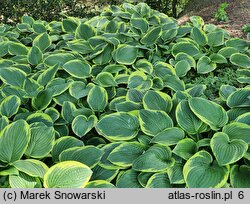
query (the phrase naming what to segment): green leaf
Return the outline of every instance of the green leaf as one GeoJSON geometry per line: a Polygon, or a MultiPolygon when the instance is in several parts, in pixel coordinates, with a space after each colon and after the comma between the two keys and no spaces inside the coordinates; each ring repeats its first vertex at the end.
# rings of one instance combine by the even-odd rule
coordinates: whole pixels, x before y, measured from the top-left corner
{"type": "Polygon", "coordinates": [[[26,73],[23,71],[17,68],[9,67],[11,68],[1,68],[0,71],[0,77],[2,81],[6,84],[13,85],[11,86],[16,86],[21,88],[25,85],[24,84],[26,77],[26,73]]]}
{"type": "Polygon", "coordinates": [[[19,175],[19,171],[14,167],[9,167],[8,169],[2,170],[0,172],[0,176],[6,176],[15,175],[19,175]]]}
{"type": "Polygon", "coordinates": [[[147,150],[147,151],[136,159],[134,161],[132,165],[132,168],[137,171],[148,172],[158,172],[166,170],[171,166],[174,164],[174,160],[172,157],[171,149],[169,147],[161,145],[156,144],[152,146],[147,150]]]}
{"type": "Polygon", "coordinates": [[[70,102],[74,104],[78,103],[77,102],[77,100],[73,97],[70,95],[68,91],[65,91],[65,89],[67,89],[69,85],[70,84],[63,84],[60,86],[61,85],[55,87],[58,88],[59,91],[63,91],[64,91],[64,92],[58,95],[57,93],[55,97],[55,93],[54,94],[55,98],[54,96],[53,101],[60,106],[63,106],[63,103],[66,101],[70,102]],[[63,90],[62,89],[63,87],[63,90]]]}
{"type": "Polygon", "coordinates": [[[38,177],[43,178],[47,170],[49,169],[46,164],[38,160],[32,159],[27,159],[25,160],[20,160],[16,161],[12,164],[15,168],[24,173],[30,176],[34,177],[38,177]]]}
{"type": "Polygon", "coordinates": [[[94,180],[96,181],[92,181],[88,183],[85,187],[86,188],[116,188],[114,185],[106,181],[102,180],[94,180]]]}
{"type": "Polygon", "coordinates": [[[139,30],[140,30],[141,33],[147,33],[149,26],[149,25],[146,19],[142,18],[131,18],[130,22],[131,26],[139,30]]]}
{"type": "Polygon", "coordinates": [[[176,73],[175,69],[171,66],[171,65],[164,62],[159,61],[155,63],[154,66],[154,72],[155,76],[159,77],[159,78],[163,79],[167,78],[165,77],[169,75],[172,77],[177,74],[176,73]]]}
{"type": "Polygon", "coordinates": [[[167,170],[168,176],[171,184],[184,184],[185,182],[183,174],[183,166],[185,165],[178,161],[175,161],[174,165],[167,170]]]}
{"type": "Polygon", "coordinates": [[[197,97],[196,97],[189,99],[189,105],[194,114],[201,120],[205,123],[209,125],[213,130],[217,130],[227,124],[228,120],[228,117],[226,112],[223,108],[223,107],[214,102],[210,101],[209,100],[197,97]]]}
{"type": "MultiPolygon", "coordinates": [[[[52,91],[53,95],[53,96],[57,96],[59,97],[55,97],[56,101],[60,101],[60,97],[64,98],[65,101],[72,101],[74,99],[72,96],[72,98],[67,94],[69,93],[65,92],[69,87],[71,83],[71,82],[61,78],[54,78],[56,79],[52,79],[47,85],[46,88],[51,91],[52,91]],[[63,95],[66,94],[67,96],[63,95]],[[70,97],[68,98],[67,98],[68,96],[70,97]],[[69,99],[73,99],[71,100],[69,99]]],[[[52,73],[51,72],[48,76],[48,79],[47,76],[45,80],[49,80],[49,77],[53,77],[52,73]]],[[[62,101],[62,105],[63,103],[64,101],[62,101]]],[[[53,72],[52,69],[51,71],[53,72]]]]}
{"type": "Polygon", "coordinates": [[[103,87],[96,85],[90,89],[90,90],[87,97],[87,102],[90,107],[93,111],[100,112],[104,111],[104,110],[108,103],[108,96],[107,92],[103,87]]]}
{"type": "Polygon", "coordinates": [[[96,35],[96,33],[95,29],[91,26],[87,24],[83,23],[81,23],[77,28],[75,32],[75,38],[78,39],[82,39],[87,40],[92,37],[96,35]]]}
{"type": "Polygon", "coordinates": [[[236,91],[231,93],[228,97],[227,100],[227,104],[230,108],[241,107],[249,107],[250,105],[250,88],[245,88],[237,90],[236,91]]]}
{"type": "Polygon", "coordinates": [[[112,59],[112,54],[114,50],[114,46],[111,44],[105,44],[107,45],[103,46],[103,51],[93,59],[93,62],[98,65],[104,65],[109,63],[112,59]]]}
{"type": "Polygon", "coordinates": [[[167,173],[165,172],[161,172],[163,173],[157,173],[151,176],[148,181],[145,187],[146,188],[170,188],[172,187],[167,173]]]}
{"type": "Polygon", "coordinates": [[[140,71],[150,74],[152,73],[154,69],[153,66],[148,60],[144,59],[142,59],[138,60],[135,64],[136,65],[133,65],[134,68],[140,71]]]}
{"type": "Polygon", "coordinates": [[[187,89],[186,90],[185,92],[189,94],[193,97],[198,97],[202,96],[207,87],[206,85],[200,84],[195,84],[197,85],[192,85],[192,87],[187,89]]]}
{"type": "Polygon", "coordinates": [[[49,90],[44,90],[40,92],[33,98],[32,99],[31,104],[32,102],[32,107],[37,110],[43,110],[47,108],[51,102],[53,97],[53,93],[52,91],[48,89],[49,90]]]}
{"type": "Polygon", "coordinates": [[[250,112],[246,112],[248,113],[245,113],[239,116],[235,119],[235,122],[246,123],[244,124],[250,125],[250,112]]]}
{"type": "Polygon", "coordinates": [[[144,187],[146,187],[147,183],[149,179],[154,173],[150,172],[143,172],[139,173],[139,174],[137,178],[140,184],[144,187]]]}
{"type": "Polygon", "coordinates": [[[41,50],[43,52],[50,46],[52,42],[51,43],[51,39],[50,37],[47,33],[43,33],[39,35],[34,39],[33,44],[33,46],[35,46],[41,50]]]}
{"type": "Polygon", "coordinates": [[[9,123],[9,119],[5,116],[0,116],[0,133],[9,123]]]}
{"type": "Polygon", "coordinates": [[[210,72],[211,72],[216,69],[217,66],[216,63],[211,62],[211,60],[209,57],[205,56],[202,56],[204,57],[200,58],[197,64],[197,72],[201,74],[206,74],[210,72]]]}
{"type": "Polygon", "coordinates": [[[37,81],[31,78],[28,78],[25,80],[24,89],[26,93],[24,97],[27,98],[31,98],[36,97],[39,92],[43,89],[43,87],[37,83],[37,81]]]}
{"type": "Polygon", "coordinates": [[[82,115],[78,115],[77,118],[76,116],[72,122],[72,129],[75,134],[79,137],[82,137],[88,133],[96,124],[98,120],[96,116],[95,115],[91,115],[91,116],[87,118],[86,116],[82,115]]]}
{"type": "Polygon", "coordinates": [[[177,61],[181,61],[183,60],[189,63],[190,67],[196,67],[196,62],[193,57],[183,52],[178,53],[175,57],[176,62],[177,61]]]}
{"type": "MultiPolygon", "coordinates": [[[[58,124],[60,125],[55,125],[56,135],[56,137],[62,137],[66,135],[69,135],[69,129],[67,125],[66,125],[58,124]]],[[[63,121],[62,122],[63,124],[63,121]]]]}
{"type": "Polygon", "coordinates": [[[128,68],[124,65],[114,64],[110,64],[106,66],[105,66],[103,70],[103,72],[108,72],[112,74],[124,71],[128,68]]]}
{"type": "Polygon", "coordinates": [[[0,52],[0,56],[1,58],[8,54],[9,42],[10,41],[2,41],[4,42],[0,42],[0,49],[1,47],[0,52]]]}
{"type": "Polygon", "coordinates": [[[90,168],[92,168],[97,165],[104,153],[103,151],[96,147],[92,146],[87,146],[85,147],[74,147],[64,150],[59,156],[59,158],[60,162],[67,161],[77,161],[82,163],[86,165],[90,168]]]}
{"type": "Polygon", "coordinates": [[[223,56],[226,58],[230,58],[232,54],[238,53],[238,50],[236,48],[230,47],[225,47],[221,49],[218,51],[218,55],[219,54],[223,56]]]}
{"type": "Polygon", "coordinates": [[[233,121],[238,117],[243,114],[250,112],[250,108],[248,107],[244,107],[246,108],[233,108],[227,111],[227,112],[229,119],[230,122],[233,121]]]}
{"type": "Polygon", "coordinates": [[[228,135],[230,140],[236,139],[240,139],[246,142],[246,143],[250,144],[250,139],[249,135],[250,129],[250,125],[248,125],[244,123],[237,122],[233,122],[223,127],[222,131],[228,135]]]}
{"type": "Polygon", "coordinates": [[[116,141],[123,140],[129,140],[135,137],[136,137],[137,134],[139,130],[139,123],[138,118],[128,113],[121,112],[119,113],[113,113],[105,116],[97,123],[96,128],[99,134],[111,140],[118,140],[116,141]]]}
{"type": "Polygon", "coordinates": [[[41,188],[42,186],[41,181],[37,178],[32,177],[22,172],[20,172],[19,175],[10,175],[9,177],[9,181],[11,188],[41,188]]]}
{"type": "Polygon", "coordinates": [[[135,60],[136,61],[138,53],[138,48],[137,48],[133,46],[124,44],[120,44],[114,54],[113,57],[116,62],[120,64],[129,65],[134,64],[135,60]]]}
{"type": "Polygon", "coordinates": [[[130,89],[134,89],[147,90],[151,88],[152,84],[152,80],[148,79],[148,77],[144,72],[140,71],[136,71],[134,72],[129,76],[128,83],[128,88],[130,89]]]}
{"type": "Polygon", "coordinates": [[[84,143],[80,140],[74,137],[70,136],[63,136],[65,137],[61,137],[58,139],[56,141],[51,152],[53,161],[55,162],[59,160],[59,156],[61,153],[62,152],[70,148],[75,147],[80,147],[84,146],[84,143]]]}
{"type": "Polygon", "coordinates": [[[164,42],[168,42],[175,38],[178,32],[177,28],[173,28],[173,29],[164,30],[163,28],[161,37],[164,42]]]}
{"type": "Polygon", "coordinates": [[[200,45],[204,46],[205,45],[207,44],[208,40],[206,33],[200,29],[196,27],[194,27],[191,31],[191,37],[194,41],[200,45]]]}
{"type": "Polygon", "coordinates": [[[74,33],[77,28],[78,25],[73,18],[66,18],[68,19],[63,19],[62,22],[62,28],[64,32],[70,33],[74,33]]]}
{"type": "Polygon", "coordinates": [[[78,60],[72,60],[67,62],[63,65],[63,69],[67,72],[72,76],[76,78],[84,79],[85,78],[89,77],[91,72],[91,67],[86,61],[78,60]]]}
{"type": "Polygon", "coordinates": [[[41,34],[42,33],[47,32],[47,30],[45,26],[41,23],[35,23],[32,25],[33,27],[34,32],[41,34]]]}
{"type": "Polygon", "coordinates": [[[222,55],[217,53],[214,53],[210,55],[209,58],[210,58],[212,62],[220,64],[226,64],[227,63],[227,59],[222,55]]]}
{"type": "Polygon", "coordinates": [[[53,147],[55,140],[55,132],[53,127],[41,126],[39,127],[33,127],[29,130],[31,130],[31,135],[29,143],[25,153],[28,157],[39,158],[43,158],[47,156],[48,156],[53,147]]]}
{"type": "Polygon", "coordinates": [[[23,120],[19,120],[15,122],[14,122],[9,125],[8,125],[1,131],[0,136],[0,160],[4,162],[9,163],[19,160],[23,155],[27,148],[29,140],[30,140],[30,129],[28,124],[23,120]]]}
{"type": "Polygon", "coordinates": [[[150,110],[140,110],[139,113],[139,119],[140,125],[142,132],[148,135],[153,136],[154,136],[161,132],[167,128],[169,128],[173,127],[173,123],[172,119],[168,116],[168,114],[162,111],[150,110]]]}
{"type": "Polygon", "coordinates": [[[38,83],[43,86],[47,85],[55,76],[57,71],[58,71],[59,67],[58,65],[55,65],[48,68],[49,69],[44,70],[42,74],[40,74],[37,80],[38,83]]]}
{"type": "Polygon", "coordinates": [[[175,64],[176,75],[179,77],[183,77],[186,76],[187,72],[191,69],[191,67],[188,61],[184,60],[182,60],[178,62],[175,64]]]}
{"type": "Polygon", "coordinates": [[[2,99],[2,102],[0,104],[0,114],[1,116],[5,116],[9,118],[16,114],[18,111],[21,104],[21,102],[20,98],[14,95],[6,97],[3,101],[2,99]]]}
{"type": "Polygon", "coordinates": [[[173,46],[172,51],[173,56],[177,57],[177,54],[181,53],[185,53],[193,57],[194,56],[198,55],[199,53],[200,55],[200,52],[198,48],[193,44],[188,42],[179,42],[177,43],[173,46]]]}
{"type": "Polygon", "coordinates": [[[163,92],[158,91],[148,90],[146,94],[144,95],[143,100],[143,105],[145,109],[152,110],[161,110],[165,112],[169,113],[172,108],[172,102],[171,97],[167,94],[163,92]]]}
{"type": "Polygon", "coordinates": [[[145,146],[138,142],[126,142],[128,143],[123,143],[114,149],[112,151],[109,155],[107,159],[112,163],[118,166],[124,167],[128,167],[132,166],[133,161],[139,156],[142,155],[146,148],[145,146]]]}
{"type": "Polygon", "coordinates": [[[180,157],[186,160],[187,160],[194,155],[197,151],[198,150],[197,145],[193,140],[189,138],[185,138],[185,139],[180,140],[175,147],[172,152],[179,156],[180,157]]]}
{"type": "Polygon", "coordinates": [[[142,109],[142,105],[141,104],[130,101],[126,101],[122,102],[115,104],[115,107],[118,112],[128,112],[136,110],[138,110],[142,109]]]}
{"type": "Polygon", "coordinates": [[[207,38],[208,36],[208,45],[211,47],[216,47],[220,46],[224,44],[224,32],[220,30],[216,31],[215,31],[208,33],[207,38]]]}
{"type": "Polygon", "coordinates": [[[118,176],[116,184],[117,189],[118,188],[142,188],[142,187],[137,178],[138,174],[139,173],[131,169],[124,172],[121,172],[118,176]]]}
{"type": "Polygon", "coordinates": [[[43,54],[42,52],[38,47],[34,46],[29,50],[28,55],[28,62],[32,65],[38,65],[40,62],[41,64],[41,62],[43,58],[43,54]]]}
{"type": "Polygon", "coordinates": [[[111,73],[106,72],[102,72],[97,75],[95,80],[97,84],[103,87],[112,87],[117,85],[116,81],[115,80],[115,79],[111,73]]]}
{"type": "Polygon", "coordinates": [[[158,134],[154,137],[153,138],[150,142],[151,143],[155,143],[163,145],[169,146],[177,144],[180,140],[184,139],[185,135],[184,131],[181,129],[177,127],[171,127],[173,128],[168,128],[164,130],[158,134]]]}
{"type": "Polygon", "coordinates": [[[79,40],[81,39],[77,40],[68,41],[67,44],[70,50],[77,52],[81,54],[88,54],[92,52],[94,50],[91,47],[89,42],[84,40],[79,40]]]}
{"type": "Polygon", "coordinates": [[[250,183],[249,179],[245,179],[248,178],[250,175],[250,167],[246,165],[240,165],[242,166],[236,165],[235,165],[231,168],[230,177],[230,184],[231,184],[233,188],[248,188],[250,187],[250,183]]]}
{"type": "Polygon", "coordinates": [[[119,28],[118,23],[117,21],[112,20],[110,21],[109,22],[105,27],[105,31],[108,33],[116,33],[118,29],[119,28]]]}
{"type": "Polygon", "coordinates": [[[113,142],[108,144],[107,144],[102,147],[101,150],[105,151],[104,152],[104,153],[99,164],[100,167],[110,170],[116,170],[122,168],[118,166],[117,166],[112,163],[107,159],[109,155],[113,150],[114,149],[122,143],[120,142],[113,142]]]}
{"type": "Polygon", "coordinates": [[[69,87],[69,91],[70,95],[77,99],[83,98],[83,97],[87,96],[88,92],[88,90],[85,83],[81,81],[75,81],[71,83],[69,87]]]}
{"type": "Polygon", "coordinates": [[[34,19],[30,16],[25,16],[25,15],[21,17],[21,19],[22,23],[26,23],[32,26],[34,22],[34,19]]]}
{"type": "Polygon", "coordinates": [[[16,43],[12,42],[13,43],[9,43],[9,49],[8,47],[9,54],[14,55],[27,55],[29,51],[29,50],[26,46],[20,43],[16,43]]]}
{"type": "Polygon", "coordinates": [[[227,47],[231,47],[236,49],[241,52],[247,51],[249,46],[249,42],[248,42],[245,40],[238,38],[232,38],[228,40],[225,43],[225,44],[227,47]]]}
{"type": "Polygon", "coordinates": [[[202,132],[203,132],[207,129],[207,125],[206,125],[194,114],[190,108],[189,104],[187,100],[183,100],[177,105],[176,112],[176,119],[179,126],[189,134],[196,134],[202,132]]]}
{"type": "Polygon", "coordinates": [[[26,121],[30,124],[38,122],[42,122],[43,123],[47,126],[49,127],[53,126],[53,121],[50,116],[44,113],[40,113],[38,112],[36,113],[30,114],[26,119],[26,121]]]}
{"type": "Polygon", "coordinates": [[[164,80],[164,85],[169,88],[175,91],[175,92],[179,91],[183,91],[185,90],[185,86],[184,81],[180,80],[178,76],[176,76],[166,75],[163,80],[164,80]]]}
{"type": "Polygon", "coordinates": [[[140,42],[143,44],[147,45],[145,46],[150,46],[154,45],[160,36],[162,31],[161,27],[157,27],[152,29],[148,32],[142,37],[140,42]]]}
{"type": "Polygon", "coordinates": [[[230,140],[227,134],[221,132],[216,132],[211,140],[210,145],[218,163],[218,164],[222,166],[235,163],[243,157],[247,151],[248,147],[248,144],[242,140],[238,139],[232,139],[230,140]]]}
{"type": "Polygon", "coordinates": [[[185,164],[183,170],[184,178],[186,182],[187,187],[192,188],[219,188],[225,185],[228,179],[229,175],[229,165],[220,167],[217,163],[217,162],[213,160],[212,156],[206,151],[203,150],[198,152],[189,159],[185,164]]]}
{"type": "Polygon", "coordinates": [[[117,175],[119,171],[119,169],[116,169],[112,170],[104,168],[98,165],[97,165],[92,169],[93,173],[91,179],[92,180],[104,180],[108,182],[112,181],[117,175]]]}
{"type": "Polygon", "coordinates": [[[90,179],[92,172],[90,168],[83,164],[79,162],[73,161],[65,161],[57,164],[51,167],[46,173],[44,177],[44,187],[47,188],[81,188],[85,187],[90,179]]]}
{"type": "Polygon", "coordinates": [[[220,97],[223,101],[227,101],[227,100],[231,93],[235,92],[237,89],[234,87],[230,85],[222,85],[220,88],[219,93],[220,97]]]}
{"type": "Polygon", "coordinates": [[[191,15],[190,20],[192,23],[194,27],[198,28],[202,28],[204,25],[205,24],[203,19],[201,18],[203,17],[197,16],[192,16],[191,15]]]}
{"type": "Polygon", "coordinates": [[[211,139],[209,138],[202,138],[204,139],[200,139],[197,143],[198,150],[199,149],[203,147],[209,147],[210,145],[210,143],[211,139]]]}
{"type": "Polygon", "coordinates": [[[48,66],[53,66],[58,64],[58,65],[62,66],[66,63],[72,60],[75,60],[75,58],[72,54],[68,53],[55,53],[57,54],[52,54],[48,56],[44,59],[44,63],[48,66]]]}
{"type": "Polygon", "coordinates": [[[72,122],[74,118],[73,114],[76,110],[77,109],[75,105],[76,104],[71,103],[73,102],[68,101],[64,101],[62,107],[62,109],[61,114],[63,118],[67,123],[71,123],[72,122]]]}
{"type": "Polygon", "coordinates": [[[143,90],[135,89],[130,89],[125,93],[126,97],[126,100],[131,101],[138,103],[141,103],[144,95],[144,91],[143,90]]]}
{"type": "Polygon", "coordinates": [[[244,54],[238,53],[234,53],[236,54],[232,54],[230,58],[230,62],[235,65],[243,68],[250,68],[250,57],[244,54]]]}

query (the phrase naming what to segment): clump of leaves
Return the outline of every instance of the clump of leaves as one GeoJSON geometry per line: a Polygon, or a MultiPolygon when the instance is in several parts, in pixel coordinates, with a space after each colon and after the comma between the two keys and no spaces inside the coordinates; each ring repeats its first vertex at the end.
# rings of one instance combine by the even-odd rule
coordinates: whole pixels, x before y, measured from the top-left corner
{"type": "Polygon", "coordinates": [[[225,10],[229,5],[229,4],[225,2],[225,3],[220,4],[217,10],[215,10],[217,11],[213,13],[212,16],[213,17],[218,21],[228,22],[227,21],[229,20],[227,12],[225,10]]]}
{"type": "Polygon", "coordinates": [[[94,187],[121,188],[166,188],[179,186],[194,187],[250,187],[249,178],[249,167],[250,98],[250,69],[249,42],[239,38],[232,38],[222,29],[210,24],[206,26],[202,18],[195,16],[190,18],[191,22],[185,25],[179,26],[176,20],[150,8],[147,4],[142,3],[135,5],[126,3],[121,6],[112,6],[100,15],[88,20],[70,17],[59,21],[47,22],[24,16],[21,23],[15,26],[1,25],[0,30],[0,78],[1,82],[0,95],[0,186],[16,188],[60,188],[94,187]],[[208,94],[212,89],[212,96],[208,94]]]}
{"type": "Polygon", "coordinates": [[[242,27],[242,31],[246,33],[250,33],[250,24],[247,24],[242,27]]]}
{"type": "Polygon", "coordinates": [[[233,66],[227,67],[223,66],[219,66],[216,70],[207,74],[201,76],[197,76],[197,73],[193,71],[188,73],[183,79],[186,84],[190,83],[191,84],[195,84],[197,85],[202,84],[206,85],[206,89],[204,93],[208,99],[214,100],[218,97],[219,91],[221,86],[226,84],[229,85],[236,87],[242,87],[242,86],[236,79],[242,76],[237,72],[237,67],[233,66]]]}

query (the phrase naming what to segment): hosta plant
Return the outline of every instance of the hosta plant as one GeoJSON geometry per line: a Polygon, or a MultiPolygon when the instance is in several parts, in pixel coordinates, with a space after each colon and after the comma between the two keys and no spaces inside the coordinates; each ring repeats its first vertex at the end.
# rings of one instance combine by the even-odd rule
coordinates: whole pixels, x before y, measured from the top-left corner
{"type": "Polygon", "coordinates": [[[25,188],[75,188],[90,187],[147,188],[196,187],[250,187],[249,177],[250,173],[250,70],[249,43],[243,39],[230,37],[226,31],[211,24],[205,25],[203,20],[198,16],[191,17],[190,22],[185,25],[179,26],[176,20],[152,9],[144,3],[136,5],[126,3],[121,6],[112,6],[100,15],[88,20],[69,17],[60,21],[47,22],[24,16],[21,23],[13,27],[6,25],[0,25],[0,187],[25,188]]]}

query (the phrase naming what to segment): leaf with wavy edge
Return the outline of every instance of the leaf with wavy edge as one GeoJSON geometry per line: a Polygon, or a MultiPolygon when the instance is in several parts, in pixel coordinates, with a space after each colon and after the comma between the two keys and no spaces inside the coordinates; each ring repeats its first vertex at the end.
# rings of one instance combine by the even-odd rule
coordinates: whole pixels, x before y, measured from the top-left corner
{"type": "Polygon", "coordinates": [[[185,181],[186,181],[187,187],[192,188],[219,188],[223,186],[227,181],[229,174],[229,165],[224,166],[220,167],[217,162],[213,160],[211,154],[204,150],[198,152],[189,159],[185,164],[183,169],[183,173],[185,181]]]}
{"type": "Polygon", "coordinates": [[[246,153],[248,148],[248,144],[242,140],[240,139],[234,139],[230,140],[228,135],[222,132],[216,132],[210,142],[210,145],[218,163],[222,166],[234,163],[241,159],[245,154],[246,153]]]}

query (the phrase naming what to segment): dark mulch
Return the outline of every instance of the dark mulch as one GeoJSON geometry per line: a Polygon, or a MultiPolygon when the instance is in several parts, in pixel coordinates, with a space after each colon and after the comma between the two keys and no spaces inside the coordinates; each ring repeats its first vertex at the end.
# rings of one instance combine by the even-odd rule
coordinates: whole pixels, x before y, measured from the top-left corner
{"type": "Polygon", "coordinates": [[[195,15],[203,17],[204,21],[207,23],[211,23],[215,24],[220,27],[227,30],[230,34],[231,36],[236,37],[241,37],[245,38],[246,34],[242,32],[242,27],[247,24],[250,24],[250,0],[236,0],[236,1],[229,3],[229,7],[226,10],[229,17],[229,21],[225,22],[218,22],[216,19],[212,18],[212,13],[214,13],[217,9],[219,5],[220,4],[214,4],[198,11],[194,11],[190,12],[184,16],[179,19],[179,23],[181,24],[187,21],[189,17],[195,15]]]}

